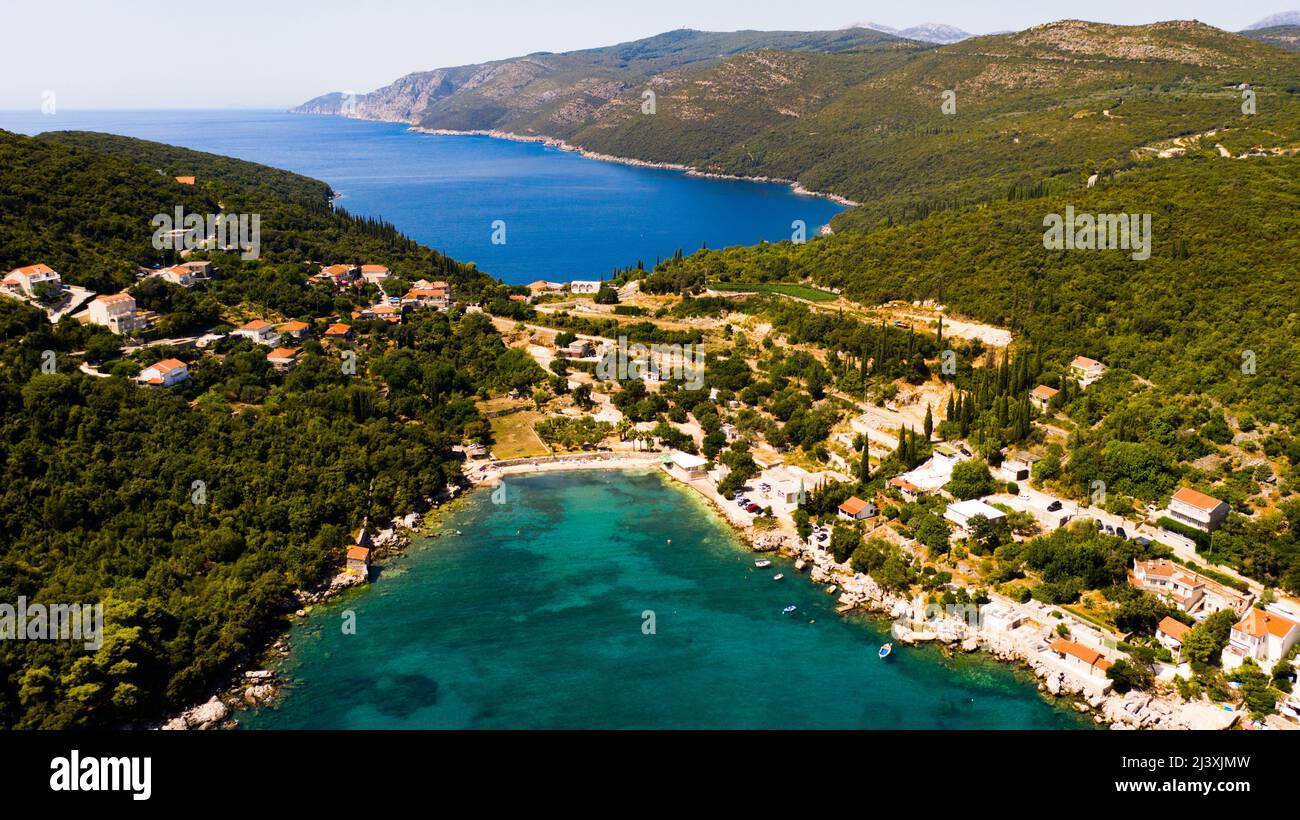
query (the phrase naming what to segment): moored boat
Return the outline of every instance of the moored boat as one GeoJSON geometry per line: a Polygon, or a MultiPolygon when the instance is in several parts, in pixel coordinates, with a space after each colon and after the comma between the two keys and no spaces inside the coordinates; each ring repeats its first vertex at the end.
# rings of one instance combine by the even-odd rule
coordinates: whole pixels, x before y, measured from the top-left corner
{"type": "Polygon", "coordinates": [[[771,561],[767,559],[760,559],[755,561],[755,567],[761,568],[765,568],[771,566],[771,561]]]}
{"type": "Polygon", "coordinates": [[[883,660],[888,657],[892,652],[892,643],[885,643],[880,648],[878,654],[878,658],[883,660]]]}

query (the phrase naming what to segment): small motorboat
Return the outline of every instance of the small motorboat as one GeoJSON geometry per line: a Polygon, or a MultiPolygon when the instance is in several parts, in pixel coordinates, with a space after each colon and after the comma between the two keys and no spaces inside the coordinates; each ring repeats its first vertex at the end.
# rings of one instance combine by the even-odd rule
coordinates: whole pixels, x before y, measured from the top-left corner
{"type": "Polygon", "coordinates": [[[794,612],[798,608],[794,605],[789,605],[783,609],[783,612],[787,614],[794,612]]]}
{"type": "Polygon", "coordinates": [[[765,568],[771,566],[771,561],[767,559],[760,559],[755,561],[755,567],[760,568],[765,568]]]}
{"type": "Polygon", "coordinates": [[[783,579],[784,577],[783,573],[777,573],[777,574],[773,576],[773,580],[778,581],[783,579]]]}
{"type": "Polygon", "coordinates": [[[880,648],[878,652],[878,658],[883,660],[891,655],[892,649],[892,643],[885,643],[880,648]]]}

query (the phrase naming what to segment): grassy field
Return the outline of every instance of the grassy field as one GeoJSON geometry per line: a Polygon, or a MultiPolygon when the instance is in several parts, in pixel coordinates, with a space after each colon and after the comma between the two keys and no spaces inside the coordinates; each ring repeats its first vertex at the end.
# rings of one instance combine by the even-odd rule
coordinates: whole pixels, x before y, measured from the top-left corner
{"type": "Polygon", "coordinates": [[[492,453],[500,460],[548,455],[552,452],[539,438],[533,428],[534,423],[541,418],[540,414],[530,410],[521,410],[494,416],[489,419],[491,426],[494,442],[491,448],[492,453]]]}
{"type": "Polygon", "coordinates": [[[711,282],[708,287],[717,291],[732,292],[744,292],[773,293],[816,302],[834,301],[838,298],[836,294],[810,286],[794,283],[755,283],[711,282]]]}

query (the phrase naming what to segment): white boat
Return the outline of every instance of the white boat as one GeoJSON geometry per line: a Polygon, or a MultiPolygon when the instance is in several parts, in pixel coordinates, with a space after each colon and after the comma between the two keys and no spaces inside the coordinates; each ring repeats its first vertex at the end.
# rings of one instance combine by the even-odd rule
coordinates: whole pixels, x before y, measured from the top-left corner
{"type": "Polygon", "coordinates": [[[779,573],[773,576],[773,580],[774,580],[778,581],[783,579],[784,577],[783,573],[779,573]]]}
{"type": "Polygon", "coordinates": [[[798,608],[794,605],[789,605],[783,609],[783,612],[787,614],[793,612],[798,608]]]}
{"type": "Polygon", "coordinates": [[[771,566],[771,561],[767,559],[760,559],[755,561],[755,567],[760,568],[765,568],[771,566]]]}

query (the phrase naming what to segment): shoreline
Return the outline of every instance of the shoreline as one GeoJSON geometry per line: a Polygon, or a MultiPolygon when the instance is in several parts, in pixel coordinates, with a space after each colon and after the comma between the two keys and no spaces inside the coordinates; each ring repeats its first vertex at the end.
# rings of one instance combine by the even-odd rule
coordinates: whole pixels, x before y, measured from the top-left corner
{"type": "MultiPolygon", "coordinates": [[[[401,533],[384,553],[385,558],[402,554],[415,536],[428,533],[436,511],[443,513],[452,502],[468,498],[471,490],[496,487],[505,477],[588,470],[658,470],[669,485],[690,491],[726,523],[742,546],[756,553],[774,552],[794,562],[797,573],[832,594],[838,593],[836,612],[842,616],[855,612],[894,621],[889,630],[895,641],[907,645],[932,641],[941,644],[945,654],[981,651],[998,661],[1009,662],[1038,678],[1038,690],[1053,707],[1066,708],[1057,698],[1082,715],[1090,715],[1094,723],[1112,729],[1226,729],[1235,724],[1237,714],[1224,723],[1221,712],[1208,704],[1175,702],[1156,694],[1134,690],[1125,695],[1091,691],[1044,661],[1032,634],[997,634],[981,629],[971,630],[963,620],[943,616],[922,621],[914,618],[921,596],[911,600],[882,588],[869,576],[853,572],[847,565],[836,563],[830,553],[803,544],[790,523],[778,518],[775,527],[760,529],[739,520],[710,485],[680,477],[660,461],[664,453],[584,453],[483,463],[465,474],[469,487],[423,514],[413,513],[398,522],[419,518],[416,526],[401,533]],[[1216,716],[1223,725],[1207,725],[1216,716]]],[[[230,701],[243,708],[271,706],[283,682],[268,668],[246,671],[241,663],[208,702],[186,709],[156,728],[218,728],[229,725],[230,701]]],[[[322,590],[305,593],[315,597],[290,617],[306,617],[312,607],[364,583],[333,584],[343,573],[321,584],[322,590]]],[[[251,659],[259,661],[277,652],[279,660],[287,656],[290,624],[251,659]]]]}
{"type": "Polygon", "coordinates": [[[790,523],[779,518],[777,527],[763,530],[738,523],[711,485],[706,489],[697,481],[684,480],[665,467],[661,470],[667,478],[696,492],[734,530],[739,540],[753,552],[774,552],[793,561],[799,576],[807,569],[809,580],[832,594],[838,593],[836,612],[842,616],[854,611],[894,621],[889,630],[895,641],[907,645],[933,641],[942,644],[945,654],[980,651],[999,661],[1010,663],[1036,677],[1040,694],[1067,701],[1071,709],[1112,730],[1145,728],[1173,730],[1227,729],[1236,724],[1238,712],[1229,719],[1213,704],[1176,701],[1158,694],[1133,690],[1125,694],[1093,690],[1042,656],[1051,631],[1048,626],[1040,641],[1024,626],[1005,635],[981,628],[971,629],[965,620],[949,617],[926,619],[916,611],[924,596],[909,599],[880,587],[870,576],[857,573],[845,564],[836,563],[829,551],[814,549],[801,541],[790,523]]]}
{"type": "MultiPolygon", "coordinates": [[[[602,153],[571,144],[562,139],[539,135],[528,135],[492,129],[474,130],[432,129],[410,124],[408,132],[440,136],[480,136],[517,142],[538,143],[590,159],[637,167],[676,171],[691,176],[710,179],[779,184],[788,186],[795,195],[822,198],[849,208],[858,207],[861,203],[838,194],[809,190],[796,180],[776,177],[741,175],[702,171],[684,164],[651,161],[602,153]]],[[[387,122],[401,121],[377,120],[387,122]]]]}

